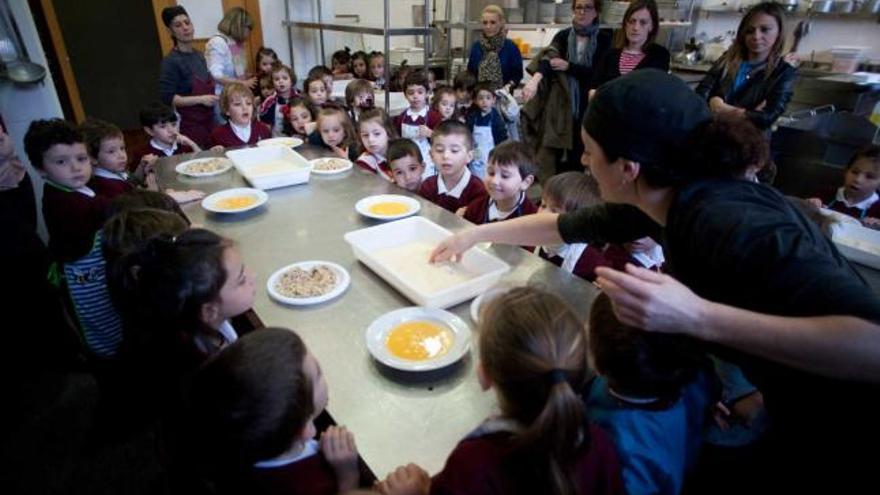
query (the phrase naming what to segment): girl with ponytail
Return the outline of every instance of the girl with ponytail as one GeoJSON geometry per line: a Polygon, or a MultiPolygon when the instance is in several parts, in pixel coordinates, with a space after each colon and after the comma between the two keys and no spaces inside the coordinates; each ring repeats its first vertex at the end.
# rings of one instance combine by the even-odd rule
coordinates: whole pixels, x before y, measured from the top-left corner
{"type": "Polygon", "coordinates": [[[623,493],[618,460],[608,438],[601,430],[589,424],[583,403],[578,393],[589,378],[586,328],[570,308],[558,297],[536,288],[515,288],[498,297],[486,306],[481,316],[479,363],[477,369],[479,382],[485,390],[495,389],[501,414],[489,418],[462,440],[448,458],[444,469],[432,479],[414,465],[399,468],[378,486],[386,494],[415,493],[448,494],[456,493],[505,494],[600,494],[623,493]]]}

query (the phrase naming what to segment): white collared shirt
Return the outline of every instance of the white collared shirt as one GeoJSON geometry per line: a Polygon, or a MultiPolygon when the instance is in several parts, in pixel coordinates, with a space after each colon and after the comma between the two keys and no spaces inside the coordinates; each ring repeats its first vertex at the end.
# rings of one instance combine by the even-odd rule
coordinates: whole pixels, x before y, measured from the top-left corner
{"type": "Polygon", "coordinates": [[[844,187],[840,187],[837,191],[836,200],[843,203],[845,205],[850,208],[856,208],[862,210],[867,210],[876,202],[880,199],[880,195],[875,191],[866,199],[857,203],[850,203],[846,198],[844,192],[845,191],[844,187]]]}
{"type": "Polygon", "coordinates": [[[159,150],[167,156],[172,156],[178,147],[178,143],[176,140],[173,145],[169,147],[160,142],[154,138],[150,140],[150,145],[154,148],[159,150]]]}
{"type": "Polygon", "coordinates": [[[275,468],[291,464],[315,455],[319,452],[319,445],[317,441],[313,439],[311,439],[306,442],[301,451],[293,455],[283,454],[273,459],[258,462],[254,464],[254,467],[259,468],[275,468]]]}
{"type": "Polygon", "coordinates": [[[561,244],[549,246],[541,246],[540,249],[544,251],[551,257],[558,256],[564,260],[559,267],[569,273],[573,273],[580,258],[588,246],[588,243],[575,243],[571,244],[561,244]]]}
{"type": "Polygon", "coordinates": [[[246,127],[241,127],[234,123],[230,119],[229,123],[232,130],[235,135],[244,143],[248,143],[251,136],[252,130],[252,125],[248,124],[246,127]]]}
{"type": "Polygon", "coordinates": [[[521,192],[518,200],[514,208],[508,211],[500,211],[497,206],[497,204],[494,200],[490,200],[487,214],[489,222],[505,219],[511,215],[523,204],[525,197],[525,193],[521,192]]]}
{"type": "Polygon", "coordinates": [[[658,244],[648,252],[639,252],[631,253],[631,256],[644,266],[650,268],[662,266],[665,261],[665,259],[662,247],[658,244]]]}
{"type": "Polygon", "coordinates": [[[83,186],[74,190],[79,193],[80,193],[92,198],[96,196],[96,194],[92,189],[87,186],[83,186]]]}
{"type": "Polygon", "coordinates": [[[437,185],[438,183],[438,194],[444,194],[458,199],[461,195],[469,183],[472,175],[469,169],[465,167],[464,173],[458,183],[453,188],[449,189],[445,183],[442,175],[438,175],[437,185]]]}
{"type": "Polygon", "coordinates": [[[426,104],[420,111],[416,112],[411,109],[412,108],[407,108],[406,115],[414,120],[422,117],[426,118],[429,110],[428,106],[426,104]]]}
{"type": "Polygon", "coordinates": [[[124,172],[119,173],[110,171],[99,167],[94,167],[94,174],[97,176],[109,179],[124,181],[128,179],[128,173],[124,172]]]}
{"type": "MultiPolygon", "coordinates": [[[[223,336],[224,340],[222,347],[225,347],[234,342],[238,339],[237,333],[228,320],[224,320],[216,330],[223,336]]],[[[195,343],[199,350],[205,354],[212,354],[216,351],[212,347],[211,343],[208,338],[201,334],[197,334],[194,339],[195,343]]]]}

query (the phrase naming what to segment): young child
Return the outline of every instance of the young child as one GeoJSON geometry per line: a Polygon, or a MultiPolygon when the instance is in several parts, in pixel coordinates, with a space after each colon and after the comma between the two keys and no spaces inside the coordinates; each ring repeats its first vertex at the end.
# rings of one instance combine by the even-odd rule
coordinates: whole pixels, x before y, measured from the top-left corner
{"type": "Polygon", "coordinates": [[[345,91],[346,104],[348,108],[349,115],[353,123],[357,125],[361,113],[374,107],[374,96],[372,87],[372,83],[364,79],[356,79],[347,85],[345,91]]]}
{"type": "Polygon", "coordinates": [[[832,194],[828,194],[821,198],[812,198],[811,203],[820,204],[827,208],[850,216],[859,220],[866,226],[873,228],[880,228],[880,200],[877,191],[880,186],[880,146],[872,145],[858,151],[853,157],[845,169],[843,185],[832,194]]]}
{"type": "Polygon", "coordinates": [[[134,152],[129,170],[133,171],[139,167],[152,165],[158,157],[170,156],[202,151],[200,147],[192,140],[178,131],[178,117],[172,108],[160,102],[154,102],[142,109],[139,114],[140,122],[145,131],[151,138],[145,147],[134,152]]]}
{"type": "Polygon", "coordinates": [[[608,435],[592,424],[578,393],[590,377],[587,355],[588,342],[585,327],[571,308],[557,296],[533,287],[514,288],[495,298],[481,311],[479,335],[477,378],[483,390],[494,389],[501,414],[489,417],[459,443],[448,457],[442,470],[432,478],[414,465],[398,469],[378,486],[385,494],[422,493],[570,494],[624,494],[619,461],[608,435]]]}
{"type": "Polygon", "coordinates": [[[703,429],[718,389],[703,368],[707,366],[693,341],[677,335],[654,333],[626,326],[617,319],[610,298],[601,293],[592,304],[589,325],[589,342],[592,364],[598,375],[589,386],[585,399],[589,417],[610,434],[616,445],[623,470],[623,479],[627,493],[680,494],[687,473],[695,464],[701,446],[703,429]]]}
{"type": "MultiPolygon", "coordinates": [[[[573,171],[554,175],[543,184],[540,211],[561,214],[601,203],[595,184],[586,173],[573,171]]],[[[562,244],[547,246],[539,246],[537,251],[540,256],[568,272],[592,282],[596,279],[595,268],[602,266],[611,266],[622,270],[629,257],[626,253],[618,263],[614,263],[606,255],[602,247],[584,243],[562,244]]]]}
{"type": "Polygon", "coordinates": [[[465,70],[458,73],[453,80],[453,88],[456,93],[457,107],[456,118],[465,123],[465,118],[468,110],[472,105],[472,95],[477,82],[475,76],[468,71],[465,70]]]}
{"type": "Polygon", "coordinates": [[[309,143],[314,145],[323,146],[332,151],[339,157],[348,159],[353,161],[357,159],[357,137],[348,115],[343,109],[336,107],[328,107],[320,110],[318,114],[316,131],[309,135],[309,143]]]}
{"type": "Polygon", "coordinates": [[[282,136],[281,130],[283,123],[283,117],[281,114],[281,107],[286,104],[292,98],[299,95],[295,87],[296,81],[296,77],[291,68],[280,63],[272,65],[271,74],[275,94],[263,102],[260,109],[260,121],[268,125],[272,132],[272,136],[282,136]]]}
{"type": "Polygon", "coordinates": [[[353,77],[356,79],[365,79],[369,80],[369,58],[366,52],[362,51],[357,51],[352,56],[351,65],[353,77]]]}
{"type": "Polygon", "coordinates": [[[325,85],[325,90],[328,96],[327,97],[329,100],[329,96],[332,92],[333,82],[334,80],[333,73],[327,66],[319,65],[314,67],[308,72],[307,77],[310,79],[316,78],[324,80],[325,85]]]}
{"type": "MultiPolygon", "coordinates": [[[[211,134],[213,144],[228,147],[238,147],[252,145],[263,139],[269,139],[273,133],[267,125],[254,119],[252,114],[254,113],[252,92],[245,86],[239,83],[233,83],[225,86],[221,94],[220,102],[221,110],[228,118],[226,124],[214,128],[211,134]]],[[[284,123],[283,116],[280,121],[284,123]]]]}
{"type": "Polygon", "coordinates": [[[340,80],[351,79],[354,77],[352,73],[351,66],[352,57],[351,56],[351,51],[349,47],[345,47],[344,49],[338,50],[332,54],[331,59],[332,71],[334,80],[340,80]]]}
{"type": "MultiPolygon", "coordinates": [[[[133,190],[135,186],[130,180],[127,171],[127,156],[123,133],[118,127],[108,122],[99,119],[87,118],[79,128],[83,133],[93,169],[93,175],[88,185],[96,194],[111,199],[126,192],[133,190]]],[[[142,168],[139,172],[143,174],[142,168]]]]}
{"type": "Polygon", "coordinates": [[[259,94],[255,95],[254,104],[256,113],[258,114],[263,102],[269,98],[274,96],[275,92],[273,81],[270,75],[265,75],[260,77],[259,82],[259,94]]]}
{"type": "Polygon", "coordinates": [[[417,194],[422,183],[422,178],[424,171],[424,166],[421,152],[418,146],[411,140],[403,138],[400,138],[389,141],[387,159],[392,172],[392,177],[396,185],[417,194]]]}
{"type": "Polygon", "coordinates": [[[385,58],[382,52],[372,51],[369,57],[369,78],[374,84],[377,89],[386,89],[385,66],[385,58]]]}
{"type": "Polygon", "coordinates": [[[435,174],[433,162],[427,159],[430,152],[429,139],[432,135],[432,130],[443,120],[439,113],[430,109],[427,103],[427,97],[429,89],[427,78],[422,71],[416,71],[407,76],[404,83],[405,95],[410,107],[404,112],[394,118],[395,127],[401,137],[414,140],[421,150],[422,156],[426,158],[426,177],[435,174]]]}
{"type": "Polygon", "coordinates": [[[308,102],[305,98],[297,97],[291,100],[282,110],[285,114],[283,134],[287,136],[299,137],[304,140],[316,129],[317,125],[315,119],[317,112],[308,102]]]}
{"type": "Polygon", "coordinates": [[[306,97],[309,104],[316,108],[322,108],[327,104],[329,91],[328,91],[326,83],[321,77],[309,77],[304,84],[304,88],[306,92],[306,97]]]}
{"type": "Polygon", "coordinates": [[[92,176],[92,166],[82,132],[66,121],[59,119],[33,121],[30,125],[24,139],[25,150],[32,165],[44,179],[42,210],[49,236],[49,250],[55,261],[66,262],[74,261],[88,254],[94,245],[96,233],[104,222],[109,199],[98,195],[87,185],[92,176]]]}
{"type": "Polygon", "coordinates": [[[507,140],[508,136],[506,126],[503,118],[495,107],[496,97],[492,85],[487,82],[480,82],[475,86],[473,94],[474,104],[468,111],[466,115],[466,122],[473,135],[475,143],[475,156],[473,161],[469,166],[476,175],[482,179],[485,175],[485,168],[488,161],[489,152],[497,145],[507,140]]]}
{"type": "MultiPolygon", "coordinates": [[[[392,75],[390,83],[390,90],[394,92],[405,92],[406,88],[406,78],[416,70],[404,62],[392,75]]],[[[426,86],[427,88],[427,81],[426,86]]]]}
{"type": "Polygon", "coordinates": [[[295,332],[281,328],[266,328],[243,337],[223,351],[196,374],[187,395],[185,409],[187,440],[197,470],[213,483],[220,493],[306,494],[328,494],[345,493],[359,486],[358,458],[353,435],[343,427],[329,427],[317,442],[314,420],[328,404],[327,385],[318,362],[295,332]]]}
{"type": "Polygon", "coordinates": [[[419,195],[453,213],[475,201],[489,196],[482,182],[468,170],[467,164],[473,159],[473,140],[470,132],[464,124],[456,121],[444,121],[433,131],[433,141],[430,152],[439,174],[426,178],[419,189],[419,195]]]}
{"type": "Polygon", "coordinates": [[[434,91],[431,104],[431,108],[436,111],[441,115],[442,120],[449,120],[455,118],[457,107],[456,91],[452,87],[446,86],[440,86],[434,91]]]}
{"type": "Polygon", "coordinates": [[[536,213],[538,208],[526,197],[526,192],[533,183],[537,172],[536,160],[530,147],[521,142],[508,141],[497,146],[490,152],[485,184],[489,195],[472,201],[462,213],[464,218],[476,224],[488,223],[505,220],[536,213]]]}
{"type": "Polygon", "coordinates": [[[359,139],[363,152],[354,163],[361,168],[381,176],[389,181],[393,181],[393,174],[386,160],[390,140],[397,137],[389,119],[382,109],[374,108],[363,112],[357,126],[359,139]]]}
{"type": "Polygon", "coordinates": [[[280,62],[276,53],[273,49],[265,47],[260,47],[255,56],[255,65],[257,69],[256,75],[258,82],[258,87],[254,88],[253,94],[254,98],[254,102],[258,110],[261,102],[268,96],[267,91],[274,92],[274,88],[271,79],[271,70],[273,65],[280,62]],[[268,79],[268,83],[264,83],[264,79],[268,79]]]}

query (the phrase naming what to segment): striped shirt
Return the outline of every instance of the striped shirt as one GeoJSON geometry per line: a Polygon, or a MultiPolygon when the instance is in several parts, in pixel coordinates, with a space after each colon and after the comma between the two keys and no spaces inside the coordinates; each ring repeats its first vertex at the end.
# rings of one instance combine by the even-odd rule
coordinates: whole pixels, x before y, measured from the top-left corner
{"type": "Polygon", "coordinates": [[[621,75],[627,74],[636,68],[641,61],[645,58],[645,54],[643,52],[635,53],[624,51],[622,51],[619,60],[619,71],[621,75]]]}

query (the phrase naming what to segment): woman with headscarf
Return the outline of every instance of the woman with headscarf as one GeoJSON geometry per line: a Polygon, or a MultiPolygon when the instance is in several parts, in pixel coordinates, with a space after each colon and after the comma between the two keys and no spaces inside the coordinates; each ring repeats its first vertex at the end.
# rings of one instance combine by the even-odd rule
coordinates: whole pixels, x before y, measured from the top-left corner
{"type": "Polygon", "coordinates": [[[522,57],[518,48],[511,40],[507,39],[506,19],[503,10],[496,5],[489,5],[482,10],[481,21],[483,27],[480,39],[473,44],[469,57],[467,70],[477,77],[478,82],[488,81],[498,88],[509,84],[512,88],[516,87],[523,78],[523,72],[522,57]]]}

